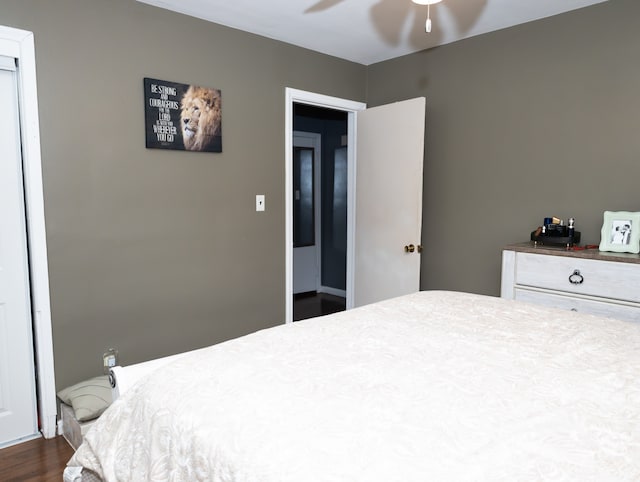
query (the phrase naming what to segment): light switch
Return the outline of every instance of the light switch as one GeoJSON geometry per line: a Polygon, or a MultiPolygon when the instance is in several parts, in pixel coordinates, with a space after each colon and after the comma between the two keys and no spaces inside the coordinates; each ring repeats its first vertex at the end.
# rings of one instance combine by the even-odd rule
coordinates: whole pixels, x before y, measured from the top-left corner
{"type": "Polygon", "coordinates": [[[265,195],[259,194],[260,195],[256,195],[256,211],[265,211],[265,195]]]}

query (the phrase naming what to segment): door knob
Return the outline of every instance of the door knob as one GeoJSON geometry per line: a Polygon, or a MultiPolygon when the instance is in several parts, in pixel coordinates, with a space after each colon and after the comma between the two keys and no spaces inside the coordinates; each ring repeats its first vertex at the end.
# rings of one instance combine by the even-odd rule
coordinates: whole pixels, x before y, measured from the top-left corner
{"type": "Polygon", "coordinates": [[[408,253],[413,253],[415,250],[415,246],[412,244],[408,245],[407,244],[404,248],[404,251],[408,253]]]}

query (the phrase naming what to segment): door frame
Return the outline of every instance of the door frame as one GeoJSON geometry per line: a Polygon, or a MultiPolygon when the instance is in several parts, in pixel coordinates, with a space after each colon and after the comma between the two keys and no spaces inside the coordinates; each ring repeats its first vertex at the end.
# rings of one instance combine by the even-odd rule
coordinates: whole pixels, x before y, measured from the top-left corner
{"type": "Polygon", "coordinates": [[[19,65],[17,76],[20,116],[27,236],[29,255],[29,271],[31,290],[31,302],[33,321],[34,346],[37,381],[38,412],[40,420],[40,429],[46,439],[56,436],[57,421],[57,412],[49,286],[47,247],[46,238],[41,159],[34,37],[32,32],[4,26],[0,26],[0,54],[18,59],[19,65]]]}
{"type": "Polygon", "coordinates": [[[356,138],[357,112],[367,109],[365,103],[320,94],[286,87],[285,92],[285,323],[293,323],[293,173],[293,122],[294,104],[304,104],[329,109],[343,111],[347,113],[348,130],[347,135],[348,142],[347,149],[348,176],[347,185],[347,250],[346,309],[353,308],[353,295],[355,258],[354,254],[355,224],[356,149],[355,144],[356,138]]]}
{"type": "MultiPolygon", "coordinates": [[[[316,265],[316,271],[315,290],[320,289],[321,285],[322,272],[321,268],[322,264],[322,227],[321,208],[322,194],[321,189],[322,185],[321,178],[322,150],[321,146],[322,138],[321,134],[303,131],[294,131],[293,138],[303,138],[309,141],[310,146],[301,146],[294,143],[292,147],[305,147],[313,149],[314,158],[313,171],[313,186],[314,208],[314,246],[316,265]]],[[[294,273],[293,284],[295,292],[295,258],[294,261],[294,273]]],[[[305,248],[293,248],[295,255],[295,250],[305,248]]]]}

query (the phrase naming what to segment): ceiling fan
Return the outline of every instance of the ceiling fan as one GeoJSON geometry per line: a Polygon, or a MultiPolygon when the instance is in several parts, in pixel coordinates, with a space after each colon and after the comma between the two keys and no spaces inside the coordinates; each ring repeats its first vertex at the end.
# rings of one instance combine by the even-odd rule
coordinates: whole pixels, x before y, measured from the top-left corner
{"type": "MultiPolygon", "coordinates": [[[[455,27],[459,33],[464,33],[471,29],[486,7],[489,0],[377,0],[360,0],[361,3],[371,3],[370,10],[373,23],[380,35],[390,44],[397,44],[400,40],[401,31],[408,17],[415,17],[415,29],[412,35],[412,41],[418,44],[423,44],[417,37],[421,23],[426,33],[431,33],[432,23],[430,6],[441,2],[446,11],[435,12],[437,17],[443,14],[454,22],[455,27]],[[417,17],[417,9],[411,8],[412,4],[427,5],[427,18],[425,23],[417,17]]],[[[325,11],[337,6],[347,0],[318,0],[306,9],[304,13],[317,13],[325,11]]],[[[439,31],[435,31],[438,36],[443,36],[442,25],[439,31]]],[[[452,26],[451,21],[446,24],[452,26]]]]}

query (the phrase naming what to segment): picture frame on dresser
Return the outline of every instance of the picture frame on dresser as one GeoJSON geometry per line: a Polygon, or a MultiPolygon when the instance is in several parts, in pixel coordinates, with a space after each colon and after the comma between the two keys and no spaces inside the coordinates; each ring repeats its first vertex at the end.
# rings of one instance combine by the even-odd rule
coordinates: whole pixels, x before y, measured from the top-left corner
{"type": "Polygon", "coordinates": [[[618,211],[605,211],[603,223],[601,231],[601,241],[599,247],[599,251],[604,251],[640,254],[640,212],[618,211]]]}

